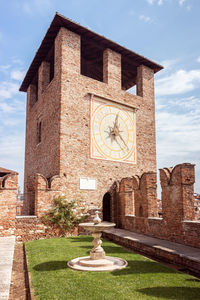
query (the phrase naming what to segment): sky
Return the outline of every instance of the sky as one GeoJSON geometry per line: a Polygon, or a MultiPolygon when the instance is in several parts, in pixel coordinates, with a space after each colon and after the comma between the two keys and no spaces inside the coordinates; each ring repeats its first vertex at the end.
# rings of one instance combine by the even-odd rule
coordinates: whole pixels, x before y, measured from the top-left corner
{"type": "Polygon", "coordinates": [[[118,43],[123,46],[164,66],[164,69],[155,75],[156,128],[157,150],[157,168],[171,167],[177,164],[187,162],[195,164],[196,174],[195,192],[200,193],[200,124],[199,120],[200,114],[200,39],[199,35],[200,21],[200,0],[78,0],[12,0],[8,1],[0,0],[0,166],[19,172],[19,185],[23,187],[23,178],[25,135],[26,94],[18,91],[19,87],[46,32],[54,16],[56,11],[90,29],[118,43]]]}

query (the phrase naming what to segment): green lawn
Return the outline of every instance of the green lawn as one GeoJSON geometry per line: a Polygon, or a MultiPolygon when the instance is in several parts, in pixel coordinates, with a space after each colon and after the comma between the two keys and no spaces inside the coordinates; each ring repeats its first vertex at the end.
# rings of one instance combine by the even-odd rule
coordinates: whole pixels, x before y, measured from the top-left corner
{"type": "Polygon", "coordinates": [[[31,241],[26,243],[26,249],[29,263],[28,267],[31,274],[36,297],[38,299],[44,299],[51,300],[55,299],[78,300],[104,300],[153,299],[174,299],[189,300],[200,299],[200,281],[194,277],[173,270],[142,256],[129,251],[122,247],[107,241],[103,241],[103,246],[107,255],[120,257],[128,261],[128,267],[119,271],[107,272],[87,272],[75,271],[67,267],[67,261],[80,256],[84,256],[88,255],[91,248],[92,237],[84,236],[77,237],[31,241]]]}

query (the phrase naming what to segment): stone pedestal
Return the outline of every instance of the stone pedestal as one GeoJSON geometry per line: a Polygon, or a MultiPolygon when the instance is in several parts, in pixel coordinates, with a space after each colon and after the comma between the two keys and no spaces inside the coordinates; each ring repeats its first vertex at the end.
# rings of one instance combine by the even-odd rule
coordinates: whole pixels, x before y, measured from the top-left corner
{"type": "Polygon", "coordinates": [[[91,260],[102,259],[106,258],[105,257],[105,252],[101,246],[102,242],[100,238],[101,238],[102,233],[100,232],[96,233],[93,233],[92,235],[94,238],[93,242],[92,242],[94,246],[91,251],[90,254],[90,256],[91,260]]]}

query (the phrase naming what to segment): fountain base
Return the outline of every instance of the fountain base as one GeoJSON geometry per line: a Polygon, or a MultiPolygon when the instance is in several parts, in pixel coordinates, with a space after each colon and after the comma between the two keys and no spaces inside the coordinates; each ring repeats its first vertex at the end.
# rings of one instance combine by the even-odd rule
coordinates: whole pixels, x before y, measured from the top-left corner
{"type": "Polygon", "coordinates": [[[105,252],[104,251],[98,252],[92,252],[91,250],[90,255],[91,260],[105,259],[105,252]]]}
{"type": "Polygon", "coordinates": [[[73,259],[67,263],[68,267],[69,267],[75,270],[86,271],[110,271],[119,270],[126,267],[129,264],[125,260],[115,257],[105,256],[105,250],[101,247],[102,243],[101,239],[100,239],[103,231],[112,228],[116,225],[115,223],[105,222],[106,221],[101,222],[101,220],[98,215],[98,210],[92,223],[82,223],[78,225],[88,231],[92,232],[92,235],[94,238],[92,242],[94,246],[90,252],[90,256],[80,257],[73,259]]]}
{"type": "Polygon", "coordinates": [[[126,267],[128,264],[126,261],[120,258],[115,257],[105,256],[105,258],[101,259],[91,259],[90,256],[85,256],[87,257],[82,257],[76,258],[72,260],[67,263],[68,267],[69,267],[75,270],[86,271],[110,271],[119,270],[126,267]]]}

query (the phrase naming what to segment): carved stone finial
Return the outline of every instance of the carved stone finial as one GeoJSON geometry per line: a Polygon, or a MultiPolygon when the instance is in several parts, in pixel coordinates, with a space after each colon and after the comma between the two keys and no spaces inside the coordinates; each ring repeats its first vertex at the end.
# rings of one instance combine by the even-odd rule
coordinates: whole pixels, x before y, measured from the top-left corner
{"type": "Polygon", "coordinates": [[[95,213],[95,216],[93,220],[94,224],[98,224],[101,223],[101,220],[99,216],[99,212],[97,210],[95,213]]]}

